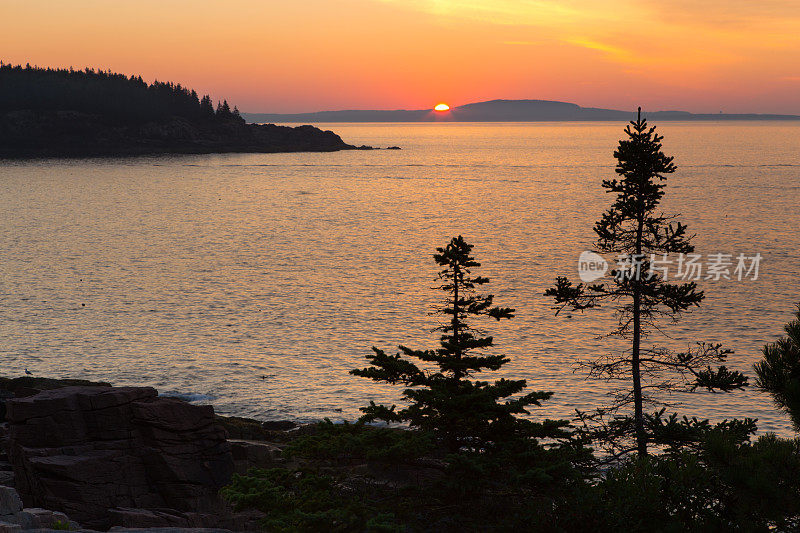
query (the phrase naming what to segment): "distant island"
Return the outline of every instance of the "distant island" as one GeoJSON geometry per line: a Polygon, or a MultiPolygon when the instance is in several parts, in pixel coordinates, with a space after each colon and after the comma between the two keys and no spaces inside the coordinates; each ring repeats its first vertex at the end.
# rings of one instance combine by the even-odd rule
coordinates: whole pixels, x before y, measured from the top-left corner
{"type": "Polygon", "coordinates": [[[335,133],[310,126],[295,127],[247,124],[236,108],[223,101],[214,106],[209,95],[199,97],[195,91],[177,84],[156,81],[148,85],[140,76],[128,76],[108,71],[39,68],[29,66],[16,66],[0,63],[0,158],[115,156],[178,153],[259,152],[326,152],[358,148],[346,143],[335,133]]]}
{"type": "MultiPolygon", "coordinates": [[[[628,121],[636,118],[636,110],[627,111],[598,108],[586,108],[572,103],[542,100],[495,100],[468,104],[452,108],[445,112],[438,112],[431,109],[409,110],[349,110],[288,114],[264,113],[241,113],[248,122],[255,123],[273,122],[278,123],[370,122],[525,122],[548,121],[628,121]]],[[[681,111],[656,111],[644,113],[649,119],[664,121],[752,120],[800,120],[799,115],[751,114],[698,114],[681,111]]]]}

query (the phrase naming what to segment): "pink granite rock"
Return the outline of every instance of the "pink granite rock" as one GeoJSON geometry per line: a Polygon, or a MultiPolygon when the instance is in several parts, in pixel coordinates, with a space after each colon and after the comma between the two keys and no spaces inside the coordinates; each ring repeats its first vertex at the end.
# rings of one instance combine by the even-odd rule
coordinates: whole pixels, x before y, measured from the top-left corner
{"type": "MultiPolygon", "coordinates": [[[[61,511],[90,528],[105,529],[113,525],[123,525],[119,514],[110,513],[109,509],[174,509],[179,516],[182,512],[212,513],[222,505],[217,495],[219,488],[228,483],[233,470],[233,462],[225,431],[214,419],[213,407],[195,406],[176,399],[158,397],[155,389],[124,387],[66,387],[42,392],[33,396],[8,400],[7,419],[9,423],[9,457],[13,466],[18,490],[25,504],[61,511]]],[[[157,514],[148,515],[148,522],[157,525],[157,514]]],[[[165,518],[160,525],[173,526],[175,522],[165,518]]]]}

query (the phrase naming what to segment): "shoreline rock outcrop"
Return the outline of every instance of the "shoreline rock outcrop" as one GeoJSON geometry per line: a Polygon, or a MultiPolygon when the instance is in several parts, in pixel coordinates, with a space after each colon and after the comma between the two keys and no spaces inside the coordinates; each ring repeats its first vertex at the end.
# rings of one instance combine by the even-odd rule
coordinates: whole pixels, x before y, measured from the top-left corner
{"type": "Polygon", "coordinates": [[[68,517],[62,513],[39,508],[23,508],[23,503],[15,489],[5,486],[0,486],[0,532],[7,533],[16,531],[65,528],[77,529],[78,525],[70,521],[68,517]]]}
{"type": "Polygon", "coordinates": [[[156,390],[148,387],[74,386],[40,392],[32,396],[7,400],[8,454],[14,471],[16,487],[26,505],[60,511],[89,528],[105,530],[113,526],[134,527],[217,527],[226,507],[218,495],[219,489],[229,482],[235,467],[226,432],[215,419],[213,407],[192,405],[178,399],[159,397],[156,390]]]}

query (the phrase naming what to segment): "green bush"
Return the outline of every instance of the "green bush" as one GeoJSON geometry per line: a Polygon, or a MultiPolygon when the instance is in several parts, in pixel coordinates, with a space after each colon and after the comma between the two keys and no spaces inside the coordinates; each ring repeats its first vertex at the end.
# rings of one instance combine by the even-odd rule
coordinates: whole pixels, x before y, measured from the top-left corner
{"type": "Polygon", "coordinates": [[[390,461],[406,461],[434,452],[436,446],[432,436],[424,432],[394,428],[369,426],[363,423],[350,423],[334,424],[328,419],[313,426],[309,433],[294,440],[287,446],[285,452],[289,457],[298,456],[311,460],[390,461]]]}
{"type": "Polygon", "coordinates": [[[266,470],[253,469],[246,476],[234,475],[231,485],[222,489],[222,495],[238,509],[255,508],[267,514],[263,525],[268,532],[317,532],[321,531],[340,532],[366,531],[371,532],[395,532],[401,530],[391,514],[381,512],[364,500],[348,494],[334,477],[303,470],[294,471],[279,468],[266,470]]]}
{"type": "Polygon", "coordinates": [[[588,525],[595,531],[796,531],[800,517],[800,441],[780,439],[772,435],[763,436],[752,443],[739,443],[736,436],[712,431],[699,452],[681,451],[677,453],[631,459],[617,467],[609,469],[597,484],[588,486],[571,501],[561,502],[557,515],[564,530],[581,530],[564,519],[569,512],[573,514],[572,521],[588,525]]]}
{"type": "Polygon", "coordinates": [[[67,520],[67,522],[59,520],[57,520],[52,524],[50,529],[57,530],[71,531],[72,529],[71,525],[67,520]]]}

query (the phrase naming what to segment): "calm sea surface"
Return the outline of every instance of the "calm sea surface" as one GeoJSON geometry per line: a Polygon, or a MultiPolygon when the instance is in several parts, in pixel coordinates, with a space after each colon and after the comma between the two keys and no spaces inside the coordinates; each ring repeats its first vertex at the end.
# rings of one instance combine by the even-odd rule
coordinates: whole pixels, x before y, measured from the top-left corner
{"type": "MultiPolygon", "coordinates": [[[[390,349],[400,343],[413,347],[434,347],[430,307],[440,298],[431,289],[436,269],[430,254],[453,235],[462,234],[472,243],[498,303],[517,308],[517,319],[487,325],[499,351],[512,357],[501,375],[528,379],[530,387],[556,393],[535,415],[557,417],[605,403],[608,386],[573,372],[576,361],[612,351],[617,345],[599,337],[615,324],[606,312],[554,316],[543,294],[558,274],[576,278],[577,256],[593,242],[592,225],[611,200],[600,187],[601,179],[613,176],[613,154],[623,123],[566,123],[562,124],[489,124],[325,125],[353,144],[400,145],[401,151],[365,151],[318,154],[201,155],[127,159],[0,162],[0,350],[3,375],[23,375],[25,367],[37,375],[107,380],[119,385],[147,385],[217,407],[219,412],[270,419],[353,419],[369,400],[396,402],[401,391],[347,375],[374,346],[390,349]]],[[[779,337],[800,296],[800,122],[728,123],[661,123],[666,153],[673,155],[680,170],[669,179],[664,209],[680,213],[696,236],[698,253],[762,254],[759,279],[702,282],[708,298],[694,313],[650,340],[680,348],[699,340],[720,342],[735,350],[730,365],[750,373],[763,345],[779,337]]],[[[753,390],[728,394],[696,394],[671,398],[685,403],[682,412],[712,418],[757,416],[761,430],[791,434],[787,418],[772,407],[769,397],[753,390]]]]}

